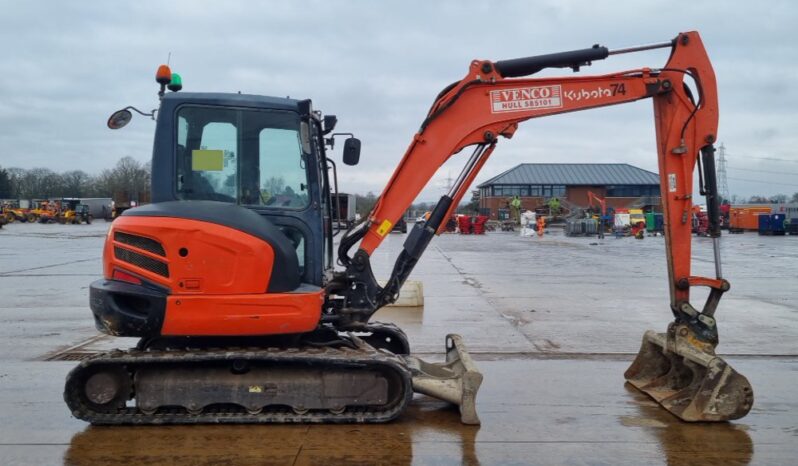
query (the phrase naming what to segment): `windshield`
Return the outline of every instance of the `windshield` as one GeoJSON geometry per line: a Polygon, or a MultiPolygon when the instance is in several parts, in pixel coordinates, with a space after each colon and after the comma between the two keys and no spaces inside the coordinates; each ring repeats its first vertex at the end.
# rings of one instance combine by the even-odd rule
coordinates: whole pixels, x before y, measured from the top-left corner
{"type": "Polygon", "coordinates": [[[309,203],[306,166],[300,139],[300,124],[298,115],[294,112],[253,110],[193,106],[185,106],[178,111],[176,160],[177,158],[177,194],[179,199],[210,200],[283,209],[304,209],[309,203]]]}

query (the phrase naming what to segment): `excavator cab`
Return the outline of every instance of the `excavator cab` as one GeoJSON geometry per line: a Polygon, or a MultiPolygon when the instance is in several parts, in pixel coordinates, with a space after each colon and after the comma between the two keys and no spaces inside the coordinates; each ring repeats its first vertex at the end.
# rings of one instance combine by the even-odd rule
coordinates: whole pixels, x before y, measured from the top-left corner
{"type": "Polygon", "coordinates": [[[153,160],[153,202],[182,201],[212,201],[247,209],[258,214],[264,222],[274,225],[290,244],[298,264],[298,276],[286,278],[296,285],[300,283],[321,287],[324,275],[332,268],[332,245],[329,225],[331,214],[327,164],[320,138],[323,131],[319,119],[312,114],[310,102],[248,95],[172,93],[163,97],[156,133],[156,143],[153,160]]]}
{"type": "Polygon", "coordinates": [[[129,210],[115,220],[105,254],[107,280],[92,286],[93,294],[104,297],[94,309],[98,328],[109,333],[151,338],[169,335],[190,336],[249,335],[254,336],[312,331],[320,321],[322,288],[333,272],[330,193],[320,118],[311,111],[310,101],[237,94],[191,93],[169,93],[162,97],[156,125],[152,164],[152,204],[129,210]],[[162,297],[149,299],[151,312],[124,312],[126,300],[118,300],[120,312],[114,312],[103,304],[117,294],[114,275],[138,277],[129,285],[148,284],[162,292],[162,297]],[[282,315],[270,307],[290,298],[296,304],[282,315]],[[242,312],[236,303],[261,300],[242,312]],[[229,296],[216,302],[210,297],[223,292],[229,296]],[[184,316],[173,320],[172,307],[184,316]],[[179,309],[175,297],[185,294],[179,309]],[[212,326],[221,314],[229,317],[212,326]],[[185,311],[189,296],[195,303],[185,311]],[[131,320],[143,320],[146,324],[133,324],[131,320]]]}

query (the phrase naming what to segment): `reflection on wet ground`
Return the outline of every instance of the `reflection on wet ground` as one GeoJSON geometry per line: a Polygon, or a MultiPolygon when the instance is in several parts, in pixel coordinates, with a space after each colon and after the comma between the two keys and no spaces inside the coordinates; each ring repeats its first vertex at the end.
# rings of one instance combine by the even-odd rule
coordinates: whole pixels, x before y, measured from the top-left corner
{"type": "Polygon", "coordinates": [[[641,427],[658,441],[669,465],[681,465],[699,461],[704,465],[723,464],[749,464],[754,452],[752,439],[746,431],[747,425],[740,423],[697,423],[675,422],[672,416],[643,394],[627,383],[625,387],[630,396],[635,399],[638,416],[621,416],[621,424],[627,427],[641,427]]]}
{"type": "Polygon", "coordinates": [[[196,426],[191,428],[169,427],[134,427],[112,428],[90,427],[73,436],[70,446],[64,456],[64,464],[259,464],[410,464],[414,462],[479,464],[474,447],[478,427],[462,428],[455,414],[446,409],[423,413],[424,409],[416,407],[402,421],[385,426],[339,425],[288,426],[196,426]],[[443,445],[441,451],[436,452],[423,448],[415,452],[413,447],[434,440],[427,435],[429,428],[436,431],[435,442],[443,445]]]}

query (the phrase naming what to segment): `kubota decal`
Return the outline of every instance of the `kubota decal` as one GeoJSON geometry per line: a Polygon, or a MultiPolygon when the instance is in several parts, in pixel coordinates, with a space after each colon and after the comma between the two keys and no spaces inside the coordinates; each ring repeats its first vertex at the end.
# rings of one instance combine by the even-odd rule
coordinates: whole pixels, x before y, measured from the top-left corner
{"type": "Polygon", "coordinates": [[[564,97],[571,101],[576,101],[596,99],[615,96],[619,94],[624,95],[626,94],[625,84],[621,83],[610,83],[608,88],[600,85],[593,88],[587,89],[569,90],[564,93],[564,97]]]}
{"type": "Polygon", "coordinates": [[[544,86],[491,91],[490,94],[492,109],[492,113],[512,112],[534,110],[550,108],[562,108],[561,89],[560,85],[544,86]]]}

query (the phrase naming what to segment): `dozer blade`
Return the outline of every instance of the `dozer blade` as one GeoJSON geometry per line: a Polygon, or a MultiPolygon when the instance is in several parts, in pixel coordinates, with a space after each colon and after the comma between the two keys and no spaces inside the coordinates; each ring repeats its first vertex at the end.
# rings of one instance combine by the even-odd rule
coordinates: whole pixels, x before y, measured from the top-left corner
{"type": "Polygon", "coordinates": [[[483,379],[482,374],[478,371],[465,346],[460,335],[450,334],[446,336],[446,359],[444,363],[430,363],[412,356],[403,356],[411,370],[413,391],[443,400],[459,406],[462,423],[478,425],[480,421],[475,408],[476,395],[483,379]]]}
{"type": "Polygon", "coordinates": [[[672,323],[667,334],[648,331],[644,335],[640,351],[632,364],[625,373],[626,380],[634,386],[654,399],[663,407],[684,421],[727,421],[741,418],[749,412],[753,403],[753,390],[748,380],[715,354],[713,345],[700,342],[686,325],[672,323]]]}

